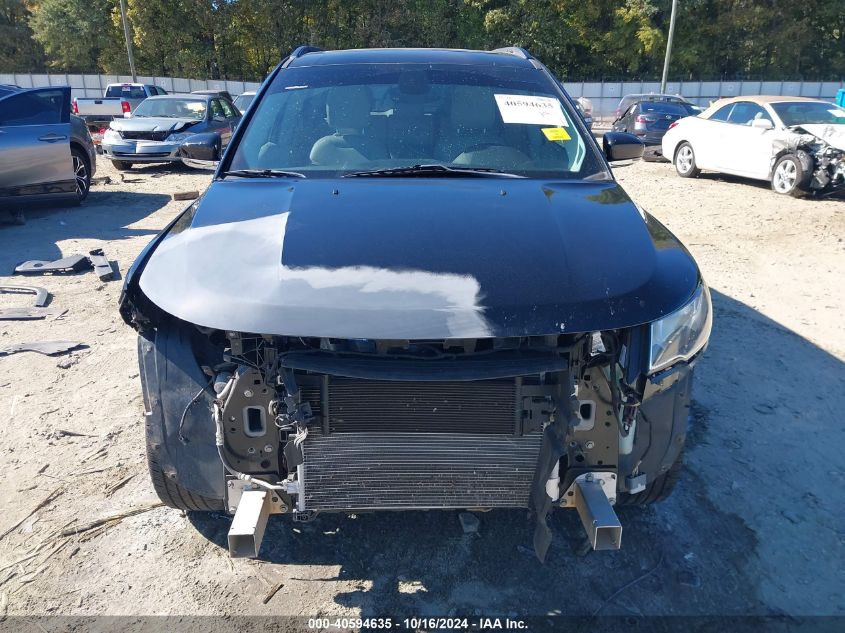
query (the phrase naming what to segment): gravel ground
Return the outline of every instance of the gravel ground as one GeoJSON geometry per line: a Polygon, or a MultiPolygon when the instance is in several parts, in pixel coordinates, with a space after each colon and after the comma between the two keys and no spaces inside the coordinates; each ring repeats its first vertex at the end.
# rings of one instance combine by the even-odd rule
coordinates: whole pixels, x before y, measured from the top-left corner
{"type": "MultiPolygon", "coordinates": [[[[442,615],[450,612],[491,615],[590,614],[845,614],[845,460],[842,412],[845,407],[844,199],[798,200],[776,196],[762,183],[706,175],[693,181],[678,178],[669,164],[638,163],[615,170],[631,196],[677,234],[695,255],[714,293],[715,323],[711,346],[698,368],[693,425],[683,480],[674,496],[660,506],[619,511],[625,532],[622,551],[575,555],[582,533],[576,514],[558,511],[550,521],[557,536],[544,566],[529,553],[531,527],[522,511],[483,513],[478,535],[463,535],[455,512],[320,516],[314,523],[293,526],[286,518],[272,517],[259,561],[229,559],[225,545],[228,520],[220,516],[191,516],[161,507],[70,537],[57,535],[63,527],[113,515],[157,501],[146,473],[141,400],[133,331],[122,323],[116,309],[121,282],[100,282],[92,273],[34,280],[54,293],[52,306],[68,310],[63,319],[37,322],[0,322],[0,345],[38,339],[77,339],[88,347],[67,357],[52,358],[30,353],[0,358],[0,410],[4,422],[0,446],[0,534],[25,519],[0,540],[0,613],[27,615],[155,614],[442,615]],[[266,605],[261,600],[279,581],[285,585],[266,605]],[[50,495],[50,500],[30,517],[31,510],[50,495]]],[[[188,203],[170,201],[171,192],[205,188],[211,176],[184,168],[144,167],[122,176],[101,160],[98,174],[111,176],[112,184],[95,186],[83,207],[30,210],[26,226],[0,225],[0,283],[21,283],[8,275],[19,260],[56,258],[101,247],[124,273],[144,244],[188,203]]],[[[3,295],[1,305],[23,305],[24,299],[3,295]]]]}

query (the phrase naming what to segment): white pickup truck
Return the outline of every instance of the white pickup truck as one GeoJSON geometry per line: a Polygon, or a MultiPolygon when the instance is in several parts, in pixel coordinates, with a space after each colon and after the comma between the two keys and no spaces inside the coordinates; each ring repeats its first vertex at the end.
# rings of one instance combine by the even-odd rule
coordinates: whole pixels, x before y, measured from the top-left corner
{"type": "Polygon", "coordinates": [[[154,85],[137,83],[114,83],[107,86],[103,97],[91,98],[77,98],[73,100],[72,106],[73,114],[81,117],[86,123],[95,145],[99,148],[103,135],[108,127],[110,121],[116,118],[128,117],[137,105],[150,96],[168,94],[163,88],[154,85]]]}

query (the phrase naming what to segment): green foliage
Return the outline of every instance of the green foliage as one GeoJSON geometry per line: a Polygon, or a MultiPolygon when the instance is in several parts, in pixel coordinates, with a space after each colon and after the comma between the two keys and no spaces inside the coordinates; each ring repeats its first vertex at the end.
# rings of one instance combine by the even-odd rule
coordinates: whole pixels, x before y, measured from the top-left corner
{"type": "MultiPolygon", "coordinates": [[[[672,0],[126,0],[139,73],[210,78],[260,79],[296,46],[305,42],[328,48],[400,46],[488,48],[510,45],[526,46],[564,80],[595,80],[656,79],[661,73],[672,0]]],[[[671,79],[840,79],[845,70],[845,0],[680,0],[671,79]]],[[[0,0],[0,70],[38,70],[46,63],[55,70],[128,72],[118,0],[39,0],[29,9],[24,0],[0,0]]]]}
{"type": "Polygon", "coordinates": [[[100,67],[100,59],[109,49],[119,45],[118,34],[111,26],[109,17],[112,7],[111,0],[40,0],[39,4],[32,6],[32,16],[29,21],[34,39],[43,49],[51,69],[70,72],[89,72],[100,67]]]}
{"type": "Polygon", "coordinates": [[[30,16],[29,9],[23,0],[0,0],[0,70],[7,72],[36,72],[45,68],[45,61],[43,51],[39,45],[33,40],[32,33],[28,23],[30,16]]]}

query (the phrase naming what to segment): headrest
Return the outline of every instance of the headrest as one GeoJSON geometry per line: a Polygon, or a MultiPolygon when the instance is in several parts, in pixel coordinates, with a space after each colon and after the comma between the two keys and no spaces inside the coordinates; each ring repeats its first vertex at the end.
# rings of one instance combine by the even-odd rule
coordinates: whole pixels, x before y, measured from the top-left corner
{"type": "Polygon", "coordinates": [[[453,126],[474,129],[488,129],[496,126],[498,122],[497,108],[492,88],[472,86],[456,86],[452,91],[450,119],[453,126]]]}
{"type": "Polygon", "coordinates": [[[327,120],[330,126],[337,130],[346,129],[362,129],[367,123],[371,108],[371,96],[369,90],[366,86],[339,86],[332,89],[327,96],[326,107],[327,120]]]}
{"type": "Polygon", "coordinates": [[[405,95],[426,95],[430,90],[430,86],[427,73],[421,70],[406,70],[400,74],[398,85],[400,92],[405,95]]]}

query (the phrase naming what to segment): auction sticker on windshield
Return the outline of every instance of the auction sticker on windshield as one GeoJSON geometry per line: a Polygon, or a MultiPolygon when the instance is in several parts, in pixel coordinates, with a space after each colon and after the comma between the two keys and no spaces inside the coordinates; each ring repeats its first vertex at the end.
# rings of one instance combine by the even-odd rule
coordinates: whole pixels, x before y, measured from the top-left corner
{"type": "Polygon", "coordinates": [[[495,99],[504,123],[511,123],[556,126],[568,126],[559,101],[555,98],[547,97],[524,95],[495,94],[495,99]]]}
{"type": "Polygon", "coordinates": [[[565,129],[560,127],[554,128],[542,128],[542,131],[545,137],[550,141],[567,141],[572,139],[565,129]]]}

